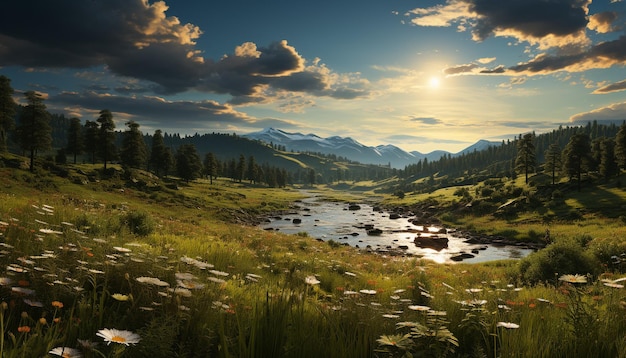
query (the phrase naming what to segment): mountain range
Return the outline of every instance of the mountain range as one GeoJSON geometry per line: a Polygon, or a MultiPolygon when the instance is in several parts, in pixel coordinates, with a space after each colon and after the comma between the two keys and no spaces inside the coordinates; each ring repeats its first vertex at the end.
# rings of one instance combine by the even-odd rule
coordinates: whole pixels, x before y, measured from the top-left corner
{"type": "Polygon", "coordinates": [[[334,136],[323,138],[314,134],[290,133],[279,129],[267,128],[261,131],[249,133],[241,136],[249,139],[261,141],[270,144],[283,146],[290,151],[332,154],[365,164],[389,165],[393,168],[401,169],[410,164],[415,164],[421,160],[435,161],[449,154],[453,157],[472,152],[484,150],[491,146],[496,146],[502,144],[498,142],[481,140],[457,153],[451,153],[441,150],[437,150],[426,154],[415,151],[408,152],[390,144],[374,146],[366,146],[349,137],[334,136]]]}

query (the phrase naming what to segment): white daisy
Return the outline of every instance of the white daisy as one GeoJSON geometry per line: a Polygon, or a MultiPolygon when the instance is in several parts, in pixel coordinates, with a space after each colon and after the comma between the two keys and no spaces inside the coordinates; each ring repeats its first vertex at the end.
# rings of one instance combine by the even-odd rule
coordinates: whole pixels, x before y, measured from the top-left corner
{"type": "Polygon", "coordinates": [[[98,331],[96,335],[104,339],[108,346],[111,342],[121,344],[128,346],[132,344],[137,344],[142,339],[139,335],[131,331],[105,328],[98,331]]]}

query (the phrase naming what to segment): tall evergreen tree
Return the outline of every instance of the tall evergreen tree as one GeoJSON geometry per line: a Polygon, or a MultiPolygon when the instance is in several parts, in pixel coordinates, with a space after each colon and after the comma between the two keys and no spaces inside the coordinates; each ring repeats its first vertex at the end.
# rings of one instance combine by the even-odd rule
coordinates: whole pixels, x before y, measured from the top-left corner
{"type": "Polygon", "coordinates": [[[49,124],[50,114],[47,112],[43,97],[38,93],[33,91],[29,91],[24,94],[28,103],[21,113],[19,123],[17,130],[17,136],[20,147],[24,150],[30,152],[30,170],[33,171],[34,167],[34,157],[37,150],[46,150],[50,148],[52,143],[51,128],[49,124]]]}
{"type": "Polygon", "coordinates": [[[97,120],[99,127],[98,137],[99,141],[99,153],[104,163],[104,169],[107,170],[107,162],[116,159],[117,156],[115,142],[115,125],[112,114],[109,109],[100,110],[100,115],[97,120]]]}
{"type": "Polygon", "coordinates": [[[140,125],[132,120],[126,123],[128,130],[124,132],[124,136],[122,142],[122,147],[120,153],[121,160],[124,165],[133,168],[140,168],[145,165],[147,158],[147,149],[143,137],[143,135],[139,129],[140,125]]]}
{"type": "Polygon", "coordinates": [[[587,170],[590,159],[590,154],[591,148],[589,136],[585,133],[576,133],[571,136],[569,141],[564,150],[564,169],[571,179],[575,177],[577,178],[579,192],[581,189],[581,181],[582,173],[587,170]]]}
{"type": "Polygon", "coordinates": [[[85,146],[84,146],[82,129],[81,122],[79,118],[70,118],[70,125],[68,131],[68,136],[67,141],[66,152],[73,155],[73,163],[76,164],[77,155],[82,154],[85,146]]]}
{"type": "Polygon", "coordinates": [[[618,174],[619,172],[619,167],[615,155],[615,140],[612,138],[604,138],[600,144],[600,150],[601,152],[599,164],[599,173],[608,181],[609,178],[618,174]]]}
{"type": "Polygon", "coordinates": [[[535,170],[536,162],[535,147],[533,141],[534,137],[532,133],[527,133],[517,141],[517,154],[515,162],[515,168],[518,173],[525,173],[525,183],[528,184],[528,177],[530,172],[535,170]]]}
{"type": "Polygon", "coordinates": [[[616,135],[615,140],[615,154],[618,166],[622,169],[626,169],[626,121],[620,127],[616,135]]]}
{"type": "Polygon", "coordinates": [[[0,78],[0,152],[3,152],[7,150],[7,133],[14,128],[14,117],[16,113],[16,108],[17,106],[12,96],[13,96],[14,91],[10,83],[11,80],[3,74],[0,78]]]}
{"type": "Polygon", "coordinates": [[[246,173],[246,179],[250,181],[253,185],[256,180],[257,182],[257,173],[258,171],[254,156],[253,157],[252,155],[248,157],[248,161],[246,173]]]}
{"type": "Polygon", "coordinates": [[[183,144],[177,150],[175,159],[176,163],[176,172],[179,177],[187,182],[197,179],[201,175],[202,169],[202,164],[198,155],[196,148],[193,144],[183,144]]]}
{"type": "Polygon", "coordinates": [[[211,185],[213,182],[213,178],[217,176],[217,174],[218,164],[213,153],[210,152],[205,154],[205,157],[203,162],[204,166],[204,171],[205,175],[209,178],[211,185]]]}
{"type": "Polygon", "coordinates": [[[236,179],[239,183],[243,180],[246,169],[246,162],[245,157],[242,153],[239,158],[239,160],[236,167],[236,179]]]}
{"type": "Polygon", "coordinates": [[[89,153],[92,165],[95,164],[96,158],[96,153],[98,152],[99,144],[99,124],[95,121],[86,120],[84,127],[84,131],[83,135],[85,147],[86,152],[89,153]]]}
{"type": "Polygon", "coordinates": [[[562,166],[562,159],[560,147],[556,143],[552,143],[549,147],[545,154],[545,161],[544,170],[551,175],[552,185],[554,185],[556,181],[556,174],[562,166]]]}
{"type": "Polygon", "coordinates": [[[171,152],[169,148],[165,146],[164,142],[164,138],[161,130],[157,129],[154,134],[152,138],[152,143],[149,162],[151,168],[158,177],[163,173],[163,175],[167,175],[168,172],[172,165],[173,160],[171,152]]]}

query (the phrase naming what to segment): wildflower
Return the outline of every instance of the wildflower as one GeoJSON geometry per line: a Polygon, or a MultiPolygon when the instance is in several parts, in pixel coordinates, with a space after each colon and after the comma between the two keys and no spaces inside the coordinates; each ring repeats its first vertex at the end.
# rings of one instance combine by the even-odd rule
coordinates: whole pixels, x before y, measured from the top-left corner
{"type": "Polygon", "coordinates": [[[116,246],[114,246],[113,249],[119,252],[126,253],[128,253],[132,251],[133,250],[131,250],[127,248],[116,246]]]}
{"type": "Polygon", "coordinates": [[[383,314],[382,317],[386,318],[395,319],[399,318],[399,316],[394,314],[383,314]]]}
{"type": "Polygon", "coordinates": [[[514,323],[508,322],[498,322],[497,325],[497,327],[502,327],[508,329],[515,329],[519,328],[519,325],[514,323]]]}
{"type": "Polygon", "coordinates": [[[28,296],[31,295],[32,295],[36,292],[34,290],[22,287],[12,287],[12,292],[28,296]]]}
{"type": "Polygon", "coordinates": [[[430,309],[431,308],[427,306],[415,305],[410,305],[407,307],[411,310],[418,311],[429,311],[430,309]]]}
{"type": "Polygon", "coordinates": [[[62,306],[64,306],[62,302],[58,301],[52,301],[51,305],[56,308],[58,308],[59,309],[64,307],[62,306]]]}
{"type": "Polygon", "coordinates": [[[142,339],[139,335],[130,331],[125,330],[111,329],[106,328],[98,331],[96,335],[104,339],[108,346],[111,342],[121,344],[128,346],[132,344],[137,344],[142,339]]]}
{"type": "Polygon", "coordinates": [[[18,332],[21,333],[29,333],[31,330],[32,329],[28,326],[19,326],[17,329],[18,332]]]}
{"type": "Polygon", "coordinates": [[[116,293],[111,295],[112,298],[118,301],[127,301],[131,298],[129,297],[131,296],[118,293],[116,293]]]}
{"type": "Polygon", "coordinates": [[[221,271],[215,270],[210,270],[209,272],[214,275],[217,276],[221,276],[225,277],[229,275],[229,273],[221,271]]]}
{"type": "Polygon", "coordinates": [[[155,277],[137,277],[136,280],[141,283],[144,283],[158,286],[165,287],[169,286],[169,283],[163,281],[155,277]]]}
{"type": "Polygon", "coordinates": [[[617,283],[613,281],[609,281],[611,282],[603,282],[604,285],[608,287],[622,289],[620,288],[624,288],[624,285],[617,283]]]}
{"type": "Polygon", "coordinates": [[[316,285],[320,283],[320,282],[315,276],[311,275],[312,276],[307,276],[305,279],[305,283],[308,285],[316,285]]]}
{"type": "Polygon", "coordinates": [[[375,290],[362,289],[364,290],[360,290],[359,292],[365,294],[372,295],[374,295],[378,292],[375,290]]]}
{"type": "Polygon", "coordinates": [[[207,277],[207,280],[211,281],[215,283],[219,283],[219,284],[227,282],[225,280],[214,277],[207,277]]]}
{"type": "Polygon", "coordinates": [[[587,283],[587,279],[585,276],[577,274],[574,275],[568,274],[564,275],[563,275],[558,279],[561,281],[575,284],[578,283],[587,283]]]}
{"type": "Polygon", "coordinates": [[[73,348],[65,347],[57,347],[52,349],[52,350],[48,352],[50,354],[59,356],[65,358],[77,358],[82,357],[82,353],[78,350],[73,348]]]}
{"type": "Polygon", "coordinates": [[[40,308],[44,306],[41,302],[24,298],[23,301],[23,302],[32,307],[38,307],[40,308]]]}
{"type": "Polygon", "coordinates": [[[176,279],[181,280],[193,280],[197,279],[197,277],[191,273],[185,272],[176,272],[175,275],[176,279]]]}

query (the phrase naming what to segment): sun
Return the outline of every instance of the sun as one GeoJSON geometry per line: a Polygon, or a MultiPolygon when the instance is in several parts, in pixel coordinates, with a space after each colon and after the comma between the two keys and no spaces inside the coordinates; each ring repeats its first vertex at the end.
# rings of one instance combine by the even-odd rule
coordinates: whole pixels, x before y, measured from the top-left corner
{"type": "Polygon", "coordinates": [[[429,87],[434,88],[439,88],[441,84],[441,82],[439,78],[437,77],[431,77],[429,80],[429,87]]]}

